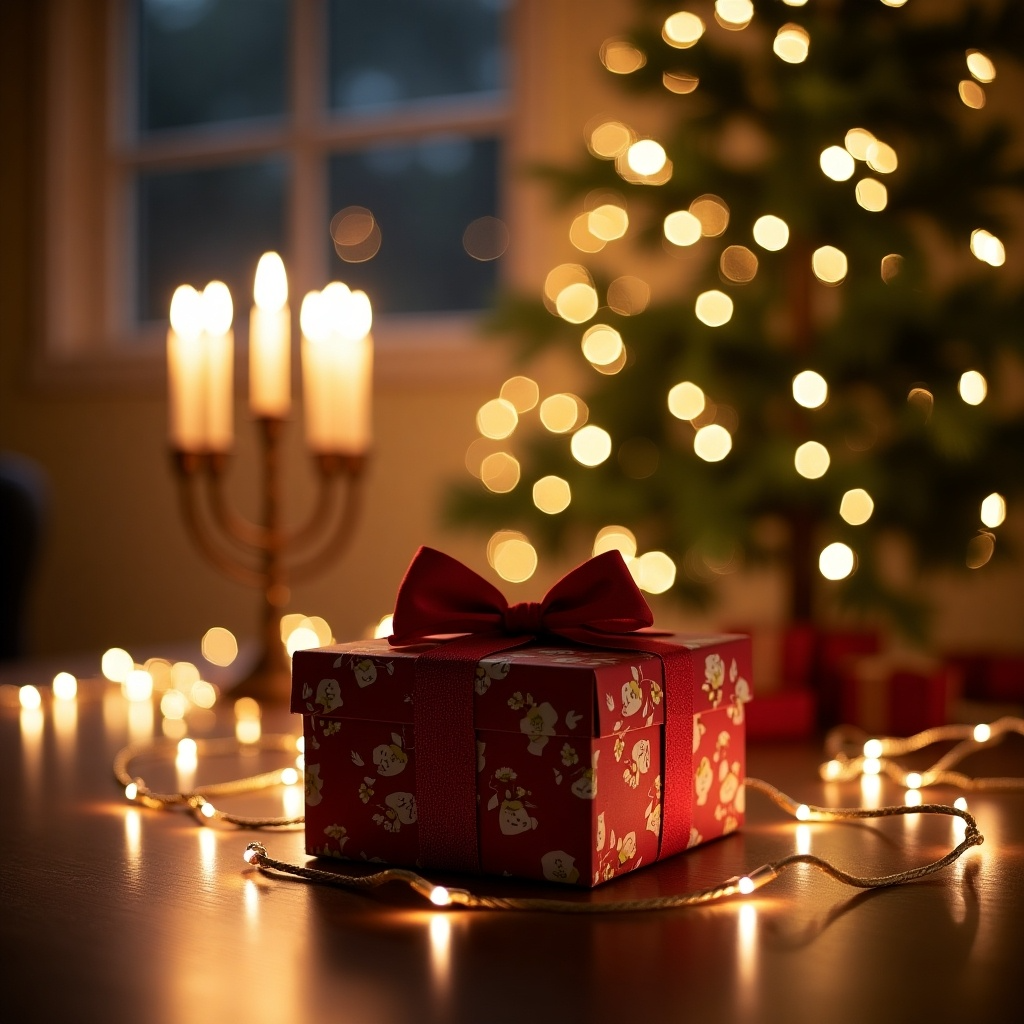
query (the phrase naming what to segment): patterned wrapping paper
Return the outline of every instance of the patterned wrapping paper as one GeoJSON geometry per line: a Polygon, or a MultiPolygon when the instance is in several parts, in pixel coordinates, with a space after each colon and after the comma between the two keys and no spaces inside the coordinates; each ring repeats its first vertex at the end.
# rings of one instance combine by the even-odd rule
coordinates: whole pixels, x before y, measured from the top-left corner
{"type": "MultiPolygon", "coordinates": [[[[657,656],[639,652],[535,643],[486,658],[476,666],[474,694],[477,749],[477,829],[481,868],[484,873],[593,886],[656,860],[661,826],[663,758],[693,757],[691,846],[728,834],[742,825],[745,766],[744,704],[751,699],[749,639],[740,636],[668,637],[692,663],[694,702],[692,750],[665,751],[662,664],[657,656]]],[[[309,854],[414,866],[417,857],[416,746],[413,718],[416,656],[433,645],[395,649],[382,640],[343,644],[294,655],[292,710],[304,716],[306,775],[306,849],[309,854]]]]}

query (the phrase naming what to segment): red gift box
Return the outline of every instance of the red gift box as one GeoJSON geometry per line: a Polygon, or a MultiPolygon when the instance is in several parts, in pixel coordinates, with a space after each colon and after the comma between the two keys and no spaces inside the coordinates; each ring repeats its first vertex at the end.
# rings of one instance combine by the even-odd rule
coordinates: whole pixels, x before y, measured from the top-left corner
{"type": "MultiPolygon", "coordinates": [[[[745,704],[750,698],[751,657],[749,639],[742,636],[659,636],[658,652],[599,648],[547,638],[469,662],[454,656],[446,668],[472,681],[465,699],[471,704],[476,753],[474,772],[476,864],[468,867],[485,873],[593,886],[677,851],[730,833],[744,822],[745,704]],[[666,741],[666,703],[673,696],[690,721],[666,741]],[[671,827],[684,832],[677,841],[663,837],[667,785],[675,786],[671,827]],[[666,675],[686,682],[676,695],[666,694],[666,675]]],[[[433,788],[432,812],[444,818],[449,811],[442,795],[449,779],[422,775],[431,746],[416,732],[417,661],[443,653],[443,642],[397,648],[380,639],[295,653],[291,710],[304,716],[306,791],[306,849],[309,854],[409,865],[422,864],[424,786],[433,788]]],[[[444,722],[432,741],[447,742],[444,722]]],[[[433,867],[467,868],[467,864],[432,863],[433,867]]]]}

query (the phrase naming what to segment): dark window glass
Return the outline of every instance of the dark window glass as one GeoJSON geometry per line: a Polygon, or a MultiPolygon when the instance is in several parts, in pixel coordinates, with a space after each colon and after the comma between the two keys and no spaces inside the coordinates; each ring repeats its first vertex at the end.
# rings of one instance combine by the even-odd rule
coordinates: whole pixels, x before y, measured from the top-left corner
{"type": "Polygon", "coordinates": [[[248,315],[256,266],[261,253],[270,250],[281,252],[284,246],[286,163],[281,159],[182,172],[140,173],[137,184],[138,279],[137,312],[141,320],[166,319],[173,290],[180,284],[189,283],[200,289],[211,279],[223,280],[230,288],[235,307],[236,322],[248,315]]]}
{"type": "Polygon", "coordinates": [[[331,247],[331,276],[367,292],[377,313],[432,312],[481,309],[489,304],[496,282],[496,260],[481,261],[468,255],[463,236],[472,222],[496,215],[500,144],[496,138],[473,139],[462,136],[446,136],[334,155],[329,164],[329,192],[336,234],[327,240],[331,247]],[[351,232],[346,229],[346,211],[354,211],[351,232]]]}
{"type": "Polygon", "coordinates": [[[342,113],[392,106],[432,97],[494,92],[505,87],[501,26],[505,0],[329,0],[329,91],[331,108],[342,113]]]}
{"type": "Polygon", "coordinates": [[[138,128],[140,132],[284,115],[287,98],[288,0],[140,0],[138,12],[139,38],[139,91],[138,128]]]}

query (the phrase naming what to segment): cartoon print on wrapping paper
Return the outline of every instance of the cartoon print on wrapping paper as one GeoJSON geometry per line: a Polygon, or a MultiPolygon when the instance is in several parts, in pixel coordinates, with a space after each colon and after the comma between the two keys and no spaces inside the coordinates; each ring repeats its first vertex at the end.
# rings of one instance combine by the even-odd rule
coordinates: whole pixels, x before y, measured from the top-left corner
{"type": "MultiPolygon", "coordinates": [[[[645,677],[642,672],[642,667],[630,666],[631,678],[624,683],[621,688],[618,705],[613,694],[609,692],[605,694],[605,700],[608,711],[614,712],[617,706],[623,720],[642,712],[646,726],[653,725],[653,705],[660,703],[662,695],[661,687],[655,680],[645,677]],[[649,697],[645,700],[645,683],[649,697]]],[[[621,720],[614,724],[613,731],[617,732],[624,728],[625,722],[621,720]]]]}
{"type": "Polygon", "coordinates": [[[694,715],[693,724],[693,738],[692,753],[696,754],[700,746],[702,738],[706,731],[706,726],[703,722],[699,713],[694,715]]]}
{"type": "MultiPolygon", "coordinates": [[[[561,764],[567,768],[570,768],[579,762],[579,756],[576,750],[569,742],[565,742],[562,747],[560,754],[561,764]]],[[[563,774],[561,770],[557,768],[552,768],[556,785],[560,785],[563,780],[563,774]]]]}
{"type": "MultiPolygon", "coordinates": [[[[631,752],[632,758],[623,771],[623,781],[634,790],[638,787],[641,775],[645,774],[649,771],[651,763],[651,750],[650,741],[646,739],[641,739],[634,744],[631,752]]],[[[615,747],[618,749],[618,742],[615,747]]]]}
{"type": "MultiPolygon", "coordinates": [[[[354,675],[357,684],[361,689],[371,685],[378,679],[378,668],[382,667],[389,675],[394,675],[394,663],[389,661],[378,663],[369,657],[362,657],[357,660],[353,658],[350,662],[350,667],[354,675]]],[[[339,667],[344,660],[344,655],[335,662],[335,667],[339,667]]]]}
{"type": "Polygon", "coordinates": [[[581,799],[593,800],[597,797],[598,779],[598,761],[600,750],[594,750],[590,767],[581,769],[577,773],[577,777],[570,787],[571,792],[581,799]]]}
{"type": "Polygon", "coordinates": [[[537,828],[538,822],[528,811],[536,806],[525,799],[532,794],[522,786],[506,787],[502,798],[496,783],[508,784],[516,780],[517,776],[514,770],[507,767],[496,769],[488,785],[493,793],[487,804],[488,811],[499,810],[499,828],[503,835],[515,835],[537,828]]]}
{"type": "Polygon", "coordinates": [[[734,692],[727,710],[727,714],[733,724],[738,725],[743,723],[745,716],[745,711],[743,705],[752,699],[750,684],[744,677],[740,676],[736,659],[734,658],[730,662],[729,678],[734,688],[734,692]]]}
{"type": "Polygon", "coordinates": [[[407,792],[394,792],[385,797],[384,805],[378,805],[383,813],[374,814],[372,820],[389,832],[399,832],[403,824],[407,825],[414,824],[417,819],[417,808],[414,794],[407,792]]]}
{"type": "Polygon", "coordinates": [[[304,770],[304,779],[305,801],[306,805],[311,806],[317,805],[321,802],[322,796],[323,781],[320,776],[321,764],[306,764],[304,770]]]}
{"type": "MultiPolygon", "coordinates": [[[[632,859],[636,856],[637,850],[636,837],[635,832],[631,831],[624,836],[620,836],[615,848],[619,865],[624,866],[626,862],[632,859]]],[[[639,866],[640,861],[638,860],[635,866],[639,866]]]]}
{"type": "Polygon", "coordinates": [[[719,778],[718,803],[715,810],[715,819],[722,823],[722,833],[727,834],[737,829],[745,804],[745,791],[740,779],[741,765],[737,760],[730,764],[726,758],[720,762],[718,774],[719,778]]]}
{"type": "Polygon", "coordinates": [[[391,733],[391,744],[379,744],[373,749],[372,758],[379,776],[394,776],[404,771],[408,763],[408,755],[405,750],[402,737],[396,733],[391,733]]]}
{"type": "Polygon", "coordinates": [[[315,704],[320,706],[324,712],[329,712],[343,705],[340,683],[335,678],[323,678],[319,683],[316,691],[315,704]]]}
{"type": "Polygon", "coordinates": [[[651,802],[647,806],[644,813],[646,824],[646,829],[656,836],[660,835],[661,827],[661,776],[657,775],[648,794],[651,798],[651,802]]]}
{"type": "Polygon", "coordinates": [[[345,827],[339,824],[331,824],[324,828],[323,833],[337,842],[339,852],[343,849],[349,838],[345,827]]]}
{"type": "Polygon", "coordinates": [[[697,805],[702,806],[706,803],[714,779],[714,775],[709,758],[705,755],[701,760],[695,773],[694,782],[697,805]]]}
{"type": "Polygon", "coordinates": [[[538,705],[533,703],[529,693],[527,699],[531,705],[526,715],[520,722],[520,731],[528,737],[527,752],[539,756],[548,742],[550,736],[555,735],[555,726],[558,720],[558,714],[549,702],[544,702],[538,705]]]}
{"type": "Polygon", "coordinates": [[[319,723],[322,737],[326,738],[336,734],[342,730],[342,723],[340,720],[320,719],[319,723]]]}
{"type": "Polygon", "coordinates": [[[484,695],[490,687],[492,681],[505,679],[508,675],[512,664],[506,657],[491,659],[484,659],[477,664],[475,672],[474,690],[479,695],[484,695]]]}
{"type": "Polygon", "coordinates": [[[575,883],[579,878],[579,872],[575,865],[575,857],[562,850],[552,850],[541,857],[542,874],[546,880],[567,883],[575,883]]]}
{"type": "Polygon", "coordinates": [[[725,672],[725,666],[720,654],[714,653],[707,656],[705,660],[705,681],[702,685],[702,689],[706,694],[713,708],[717,708],[722,698],[724,692],[725,672]]]}

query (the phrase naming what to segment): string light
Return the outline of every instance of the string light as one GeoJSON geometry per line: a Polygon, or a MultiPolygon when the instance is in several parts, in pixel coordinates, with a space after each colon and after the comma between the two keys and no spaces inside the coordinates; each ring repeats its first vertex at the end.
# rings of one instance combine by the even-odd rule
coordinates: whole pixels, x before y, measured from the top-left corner
{"type": "Polygon", "coordinates": [[[972,777],[954,769],[960,762],[979,749],[996,745],[1012,734],[1024,736],[1024,719],[1008,716],[991,723],[961,724],[934,727],[907,737],[870,737],[862,730],[852,726],[839,726],[826,736],[825,749],[829,760],[818,768],[820,777],[828,781],[847,781],[869,774],[884,775],[905,788],[918,789],[945,784],[970,791],[1024,791],[1024,779],[1009,777],[987,778],[972,777]],[[959,741],[928,768],[909,770],[903,767],[897,759],[936,744],[959,741]]]}
{"type": "Polygon", "coordinates": [[[541,897],[496,897],[476,894],[466,889],[439,886],[415,872],[401,868],[390,868],[367,875],[352,875],[292,864],[271,858],[264,844],[249,842],[242,855],[244,862],[267,876],[290,875],[313,882],[367,893],[391,883],[404,884],[438,907],[580,914],[602,914],[665,910],[710,903],[734,897],[750,895],[779,878],[789,868],[802,864],[812,866],[839,882],[861,889],[881,888],[909,882],[935,873],[954,863],[970,849],[985,842],[973,816],[964,807],[935,804],[906,804],[869,809],[821,807],[799,803],[762,779],[748,778],[744,786],[765,796],[798,821],[834,822],[924,814],[938,814],[958,819],[966,825],[961,841],[944,856],[920,866],[883,876],[858,876],[845,871],[826,859],[807,852],[798,852],[759,866],[745,875],[729,878],[715,886],[683,894],[604,902],[593,902],[541,897]]]}
{"type": "Polygon", "coordinates": [[[129,802],[154,809],[189,812],[202,824],[217,822],[244,828],[292,828],[303,824],[305,817],[239,815],[224,810],[212,800],[243,795],[298,783],[301,777],[292,765],[252,776],[196,787],[188,791],[162,792],[150,788],[141,777],[131,772],[132,763],[141,758],[167,757],[176,760],[188,756],[190,765],[195,765],[199,759],[235,756],[255,750],[295,755],[298,737],[285,734],[264,735],[254,743],[243,744],[233,738],[182,740],[180,744],[168,739],[130,745],[118,752],[113,763],[113,773],[129,802]]]}

